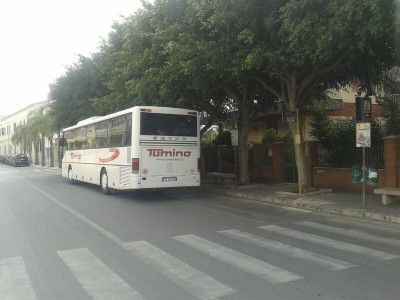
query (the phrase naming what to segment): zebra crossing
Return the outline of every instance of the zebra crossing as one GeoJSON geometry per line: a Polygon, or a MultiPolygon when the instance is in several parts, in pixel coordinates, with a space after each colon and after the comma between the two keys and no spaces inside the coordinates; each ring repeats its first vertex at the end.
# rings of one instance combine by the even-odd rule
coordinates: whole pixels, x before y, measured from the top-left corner
{"type": "MultiPolygon", "coordinates": [[[[314,267],[324,269],[328,272],[338,272],[359,267],[355,261],[346,261],[341,258],[331,256],[336,251],[353,254],[377,261],[389,261],[399,259],[400,253],[400,232],[376,225],[359,223],[355,224],[340,219],[324,222],[298,222],[295,231],[290,225],[266,225],[254,228],[255,234],[237,229],[229,229],[216,231],[211,240],[195,234],[187,234],[169,237],[170,241],[194,254],[199,253],[214,263],[226,265],[238,271],[237,273],[255,277],[271,286],[307,279],[307,274],[298,274],[293,270],[278,265],[276,261],[267,261],[269,252],[292,258],[300,264],[310,264],[314,267]],[[230,241],[230,245],[244,245],[264,249],[267,253],[262,260],[244,252],[242,247],[226,246],[226,238],[230,241]],[[330,255],[321,252],[320,248],[306,249],[293,245],[300,240],[315,245],[331,248],[330,255]],[[368,242],[369,247],[343,241],[347,237],[368,242]],[[385,246],[392,251],[377,250],[377,245],[385,246]],[[285,242],[276,240],[276,236],[284,236],[285,242]],[[325,237],[329,233],[329,238],[325,237]]],[[[221,298],[226,299],[240,292],[236,285],[231,286],[225,282],[223,278],[216,278],[207,273],[204,268],[197,269],[195,264],[189,263],[168,250],[144,240],[120,243],[127,252],[144,263],[150,271],[159,273],[173,284],[191,294],[194,299],[215,300],[221,298]]],[[[105,263],[87,248],[57,250],[57,256],[70,272],[71,279],[79,283],[88,299],[149,299],[144,291],[134,289],[135,283],[127,281],[114,269],[105,263]]],[[[37,294],[24,258],[22,256],[0,259],[0,299],[38,299],[37,294]]]]}

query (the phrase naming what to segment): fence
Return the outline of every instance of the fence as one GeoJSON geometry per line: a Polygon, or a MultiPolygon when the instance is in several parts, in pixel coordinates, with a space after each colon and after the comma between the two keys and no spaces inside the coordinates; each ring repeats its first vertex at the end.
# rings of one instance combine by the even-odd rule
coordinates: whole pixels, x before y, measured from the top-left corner
{"type": "MultiPolygon", "coordinates": [[[[345,167],[350,168],[356,164],[362,164],[362,148],[355,148],[354,151],[351,151],[350,159],[348,157],[341,159],[334,160],[334,154],[333,150],[327,149],[322,146],[319,143],[317,148],[318,154],[317,167],[345,167]]],[[[365,148],[366,160],[366,165],[369,167],[373,167],[379,169],[384,169],[384,148],[383,144],[380,144],[365,148]]]]}

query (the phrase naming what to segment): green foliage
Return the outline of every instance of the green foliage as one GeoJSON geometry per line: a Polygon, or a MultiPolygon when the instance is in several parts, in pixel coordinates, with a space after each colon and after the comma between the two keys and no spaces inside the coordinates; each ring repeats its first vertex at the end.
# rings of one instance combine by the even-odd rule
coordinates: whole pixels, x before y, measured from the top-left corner
{"type": "Polygon", "coordinates": [[[217,136],[217,134],[218,134],[216,130],[212,128],[210,128],[202,135],[202,139],[201,142],[203,146],[208,146],[212,145],[213,139],[214,141],[217,136]]]}
{"type": "Polygon", "coordinates": [[[283,137],[277,134],[276,130],[272,128],[268,129],[263,132],[264,135],[261,142],[262,144],[267,146],[269,147],[273,146],[271,145],[278,142],[284,142],[287,138],[288,137],[283,137]]]}
{"type": "MultiPolygon", "coordinates": [[[[328,150],[330,154],[327,159],[328,165],[334,167],[350,167],[356,163],[360,163],[360,154],[356,145],[356,122],[354,118],[350,119],[349,118],[343,119],[330,119],[326,116],[318,115],[312,124],[311,134],[319,143],[324,149],[328,150]]],[[[379,122],[371,121],[371,144],[374,146],[383,146],[383,127],[379,122]]]]}
{"type": "Polygon", "coordinates": [[[51,115],[54,117],[54,126],[59,130],[65,127],[74,125],[81,120],[93,116],[94,110],[91,101],[96,98],[108,93],[107,89],[99,77],[99,73],[94,59],[82,56],[79,56],[79,61],[69,67],[65,75],[58,78],[54,84],[50,85],[51,115]]]}
{"type": "Polygon", "coordinates": [[[385,134],[388,135],[396,135],[400,134],[400,101],[392,97],[386,97],[383,103],[384,109],[384,121],[385,119],[384,126],[385,134]]]}
{"type": "MultiPolygon", "coordinates": [[[[400,67],[394,67],[387,73],[384,92],[384,96],[377,97],[377,102],[384,107],[384,123],[385,135],[395,135],[400,134],[400,99],[398,96],[400,93],[400,83],[399,85],[400,67]]],[[[400,6],[400,0],[399,2],[399,8],[400,6]]]]}
{"type": "MultiPolygon", "coordinates": [[[[396,47],[393,37],[400,34],[395,6],[398,0],[224,0],[155,0],[152,4],[146,3],[144,9],[114,25],[113,30],[92,59],[81,57],[77,64],[69,68],[65,75],[57,79],[50,92],[58,128],[65,127],[94,114],[106,114],[135,105],[152,105],[193,108],[202,112],[207,122],[226,119],[228,114],[234,112],[239,129],[246,128],[251,117],[265,110],[277,99],[281,100],[288,109],[293,111],[306,105],[312,99],[321,99],[320,95],[330,88],[339,88],[355,78],[368,87],[382,82],[382,76],[394,63],[396,47]]],[[[242,135],[239,144],[242,150],[247,147],[247,137],[242,135]]],[[[245,158],[238,158],[241,169],[245,171],[245,158]]],[[[320,125],[319,132],[324,130],[320,125]]],[[[302,178],[308,178],[304,173],[302,178]]]]}
{"type": "Polygon", "coordinates": [[[218,133],[215,138],[212,142],[213,145],[216,146],[222,145],[226,145],[230,147],[232,146],[231,139],[231,135],[230,131],[226,130],[221,133],[218,133]]]}

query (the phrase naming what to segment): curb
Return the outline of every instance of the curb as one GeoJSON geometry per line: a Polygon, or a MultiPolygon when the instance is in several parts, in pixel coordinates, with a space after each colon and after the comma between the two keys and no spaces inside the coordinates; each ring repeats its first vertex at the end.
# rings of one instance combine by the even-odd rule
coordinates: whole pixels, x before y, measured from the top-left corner
{"type": "Polygon", "coordinates": [[[376,221],[381,221],[391,223],[400,224],[400,216],[386,214],[374,211],[364,211],[361,209],[341,208],[329,207],[324,207],[320,205],[310,204],[302,202],[297,204],[295,201],[300,199],[300,198],[288,200],[289,199],[278,199],[273,197],[269,197],[253,194],[239,192],[226,190],[223,190],[209,186],[205,187],[203,186],[202,191],[209,192],[242,199],[257,201],[273,204],[290,207],[299,208],[307,210],[325,213],[342,215],[350,217],[355,217],[363,219],[368,219],[376,221]]]}
{"type": "Polygon", "coordinates": [[[53,171],[57,171],[61,172],[61,168],[55,167],[44,166],[38,165],[30,165],[33,167],[38,169],[49,170],[53,171]]]}

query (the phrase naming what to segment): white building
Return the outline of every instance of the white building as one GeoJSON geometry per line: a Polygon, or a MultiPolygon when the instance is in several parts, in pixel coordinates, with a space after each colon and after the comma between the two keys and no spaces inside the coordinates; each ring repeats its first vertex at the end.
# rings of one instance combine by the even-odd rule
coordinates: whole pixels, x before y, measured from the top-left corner
{"type": "Polygon", "coordinates": [[[27,146],[30,149],[24,149],[24,146],[20,144],[18,146],[12,142],[11,138],[16,131],[18,126],[26,124],[28,120],[30,113],[40,108],[44,108],[48,101],[44,101],[42,102],[34,103],[8,116],[0,118],[0,155],[9,155],[21,153],[31,154],[34,155],[32,145],[27,146]]]}

